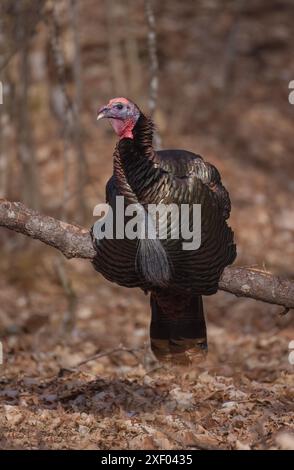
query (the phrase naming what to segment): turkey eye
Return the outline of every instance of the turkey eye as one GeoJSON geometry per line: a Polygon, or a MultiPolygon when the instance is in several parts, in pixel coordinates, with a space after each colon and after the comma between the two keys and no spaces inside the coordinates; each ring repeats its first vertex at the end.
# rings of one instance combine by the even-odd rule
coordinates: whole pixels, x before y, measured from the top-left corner
{"type": "Polygon", "coordinates": [[[123,105],[121,104],[117,104],[115,107],[120,110],[123,109],[123,105]]]}

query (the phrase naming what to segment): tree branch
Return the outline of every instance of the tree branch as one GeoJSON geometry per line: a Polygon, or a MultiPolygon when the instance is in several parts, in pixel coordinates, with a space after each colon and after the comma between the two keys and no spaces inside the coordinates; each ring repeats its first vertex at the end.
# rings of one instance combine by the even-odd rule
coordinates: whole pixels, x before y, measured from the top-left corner
{"type": "Polygon", "coordinates": [[[41,215],[39,212],[29,209],[21,203],[17,202],[11,202],[2,199],[0,202],[0,225],[12,230],[26,235],[32,238],[38,239],[44,243],[57,249],[63,253],[68,259],[73,258],[81,258],[90,259],[94,257],[95,251],[92,245],[90,234],[87,230],[77,226],[72,225],[48,216],[41,215]]]}
{"type": "Polygon", "coordinates": [[[229,292],[237,296],[251,298],[269,303],[283,306],[287,309],[294,308],[294,280],[286,279],[276,276],[269,272],[254,268],[250,268],[233,266],[229,266],[224,270],[219,283],[219,289],[229,292]]]}
{"type": "MultiPolygon", "coordinates": [[[[21,203],[0,199],[0,225],[9,229],[39,240],[59,250],[68,258],[75,258],[92,259],[95,254],[89,231],[83,228],[63,222],[51,217],[42,215],[39,213],[28,208],[21,203]]],[[[237,296],[247,297],[273,304],[284,306],[286,309],[290,308],[294,308],[294,281],[287,279],[283,279],[272,274],[261,270],[250,268],[230,266],[225,269],[219,284],[220,289],[231,293],[237,296]]]]}

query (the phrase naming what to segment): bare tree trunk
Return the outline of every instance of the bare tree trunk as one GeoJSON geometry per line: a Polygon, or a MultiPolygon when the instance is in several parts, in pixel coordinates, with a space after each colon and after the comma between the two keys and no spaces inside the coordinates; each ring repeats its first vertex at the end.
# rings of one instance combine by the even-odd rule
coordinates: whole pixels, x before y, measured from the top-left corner
{"type": "MultiPolygon", "coordinates": [[[[4,91],[6,74],[4,70],[0,75],[0,198],[8,197],[7,192],[8,161],[8,156],[5,150],[5,136],[6,122],[8,117],[6,111],[6,101],[4,104],[4,91]]],[[[4,51],[5,45],[5,38],[3,28],[3,21],[0,16],[0,52],[4,51]]]]}
{"type": "Polygon", "coordinates": [[[18,52],[25,46],[25,42],[15,40],[15,34],[18,29],[18,24],[17,26],[19,12],[21,12],[22,19],[24,22],[24,16],[28,14],[28,21],[26,21],[26,30],[28,38],[33,36],[37,24],[43,17],[46,0],[18,0],[14,2],[10,0],[1,0],[0,5],[0,14],[1,28],[4,32],[5,36],[5,43],[4,47],[0,49],[0,71],[2,71],[8,64],[14,55],[18,52]]]}
{"type": "MultiPolygon", "coordinates": [[[[8,157],[7,142],[9,138],[9,116],[8,107],[5,98],[5,102],[0,105],[0,198],[9,197],[8,190],[9,175],[11,170],[11,161],[8,157]]],[[[7,83],[5,77],[5,85],[7,83]]],[[[6,77],[6,75],[3,76],[6,77]]]]}
{"type": "Polygon", "coordinates": [[[35,209],[39,207],[40,203],[40,198],[37,167],[33,144],[33,139],[31,129],[29,106],[29,93],[30,77],[29,54],[30,48],[29,44],[28,27],[27,25],[30,20],[30,16],[27,11],[22,9],[20,4],[18,11],[18,42],[22,43],[22,47],[19,60],[19,75],[21,79],[18,86],[19,90],[18,97],[18,108],[16,113],[18,138],[18,156],[22,170],[21,176],[22,200],[35,209]]]}
{"type": "Polygon", "coordinates": [[[5,121],[6,115],[2,110],[2,108],[0,108],[0,198],[2,198],[7,197],[8,167],[8,156],[6,152],[5,151],[5,143],[4,139],[5,127],[5,121]]]}
{"type": "Polygon", "coordinates": [[[59,23],[57,5],[53,4],[49,14],[50,40],[49,53],[49,76],[51,87],[51,106],[54,114],[61,126],[61,136],[63,140],[64,147],[63,158],[63,173],[64,175],[63,194],[61,206],[61,214],[65,219],[69,201],[74,199],[75,203],[75,209],[76,219],[80,224],[84,221],[86,210],[85,185],[88,179],[88,171],[83,142],[83,137],[80,116],[82,105],[82,78],[79,35],[78,28],[78,5],[77,0],[70,0],[70,23],[73,35],[74,51],[74,60],[72,65],[75,87],[75,101],[71,99],[67,91],[66,76],[66,66],[64,54],[62,49],[60,25],[59,23]],[[72,168],[70,157],[71,150],[74,152],[76,165],[72,168]],[[73,178],[68,177],[74,171],[73,178]],[[51,71],[50,67],[51,63],[53,66],[51,71]]]}
{"type": "MultiPolygon", "coordinates": [[[[158,61],[157,42],[156,28],[155,17],[153,7],[152,0],[145,0],[145,10],[146,18],[148,26],[148,46],[150,66],[150,75],[149,98],[149,111],[152,118],[155,113],[157,105],[158,95],[159,81],[158,77],[159,67],[158,61]]],[[[156,148],[159,149],[161,148],[161,139],[159,133],[156,131],[154,134],[154,143],[156,148]]]]}
{"type": "Polygon", "coordinates": [[[242,10],[244,2],[244,0],[236,0],[234,6],[234,15],[233,20],[228,36],[226,45],[224,49],[224,60],[223,64],[222,85],[222,94],[220,98],[220,105],[223,106],[230,95],[233,91],[234,85],[234,68],[236,55],[237,51],[238,41],[238,35],[239,33],[242,14],[242,10]]]}
{"type": "Polygon", "coordinates": [[[70,190],[69,176],[70,170],[70,159],[69,155],[70,149],[70,136],[72,135],[73,123],[73,111],[71,102],[66,89],[65,62],[60,41],[60,31],[57,8],[56,4],[52,4],[52,8],[50,14],[50,48],[53,64],[56,74],[56,80],[54,76],[54,81],[52,91],[52,108],[56,117],[61,124],[61,136],[63,140],[64,149],[63,154],[63,192],[61,200],[60,215],[62,218],[66,218],[67,214],[67,206],[71,195],[70,190]]]}
{"type": "Polygon", "coordinates": [[[116,25],[116,8],[117,8],[115,0],[105,0],[106,11],[107,19],[108,35],[109,51],[109,58],[111,71],[111,75],[113,84],[113,91],[115,95],[119,94],[120,95],[127,95],[127,84],[125,71],[124,64],[122,57],[122,50],[120,42],[120,38],[118,37],[116,25]]]}
{"type": "MultiPolygon", "coordinates": [[[[7,67],[2,68],[0,67],[0,82],[1,86],[0,107],[0,197],[12,198],[13,190],[12,185],[9,185],[9,181],[13,181],[13,166],[15,158],[15,154],[7,151],[14,143],[14,134],[15,127],[13,124],[13,106],[15,91],[15,87],[11,79],[10,73],[7,67]]],[[[1,17],[4,7],[3,3],[0,9],[0,57],[4,57],[9,39],[8,40],[7,24],[4,28],[4,13],[1,17]]]]}
{"type": "Polygon", "coordinates": [[[132,9],[135,2],[134,0],[127,0],[126,4],[125,27],[125,41],[126,57],[128,69],[128,73],[130,93],[131,98],[137,101],[141,94],[142,72],[140,63],[138,46],[137,39],[135,33],[134,24],[131,20],[132,16],[132,9]]]}
{"type": "Polygon", "coordinates": [[[85,185],[88,178],[88,172],[86,158],[84,150],[81,123],[80,116],[82,105],[82,81],[81,56],[79,30],[78,18],[79,14],[79,4],[78,0],[70,0],[71,18],[71,23],[73,32],[74,52],[73,75],[74,73],[75,89],[76,92],[74,106],[74,139],[75,143],[77,160],[76,177],[77,196],[78,218],[78,223],[83,223],[86,216],[85,189],[85,185]]]}
{"type": "MultiPolygon", "coordinates": [[[[85,213],[85,209],[81,202],[83,203],[84,173],[80,174],[80,180],[78,179],[82,161],[85,163],[80,133],[77,137],[76,133],[80,132],[79,122],[77,119],[77,113],[80,106],[81,94],[80,71],[80,60],[78,56],[74,71],[75,78],[78,82],[77,97],[77,103],[78,109],[75,110],[66,89],[65,61],[60,40],[60,32],[57,9],[56,5],[53,5],[51,13],[51,21],[50,36],[51,50],[54,64],[57,74],[57,101],[61,98],[62,107],[57,102],[56,115],[62,124],[62,137],[64,145],[63,162],[64,181],[63,192],[63,196],[61,206],[61,214],[63,219],[67,217],[67,206],[70,199],[76,194],[79,204],[80,216],[85,213]],[[76,189],[72,191],[70,187],[69,170],[70,172],[70,154],[71,140],[72,138],[78,147],[77,162],[77,174],[76,189]],[[82,194],[78,195],[80,190],[82,190],[82,194]]],[[[68,310],[65,314],[64,321],[64,330],[69,333],[73,328],[75,324],[75,316],[77,305],[77,298],[70,277],[66,271],[64,257],[58,256],[55,262],[57,276],[66,297],[68,305],[68,310]]],[[[71,0],[71,4],[72,22],[76,20],[76,2],[71,0]]],[[[72,26],[75,30],[76,23],[72,26]]],[[[77,40],[75,36],[75,47],[77,40]]]]}

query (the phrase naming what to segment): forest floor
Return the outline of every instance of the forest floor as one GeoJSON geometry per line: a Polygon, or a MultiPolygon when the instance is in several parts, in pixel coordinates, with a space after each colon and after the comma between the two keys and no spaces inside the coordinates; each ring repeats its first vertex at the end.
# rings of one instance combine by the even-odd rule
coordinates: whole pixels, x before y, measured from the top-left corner
{"type": "MultiPolygon", "coordinates": [[[[40,277],[28,291],[25,286],[13,286],[1,280],[0,298],[2,326],[6,319],[6,330],[3,339],[4,363],[1,367],[0,414],[0,448],[5,449],[208,449],[240,449],[293,448],[293,367],[288,360],[289,353],[288,346],[294,335],[294,329],[289,317],[279,317],[280,308],[245,299],[238,299],[221,292],[205,301],[208,320],[209,352],[207,359],[195,369],[162,367],[152,358],[148,344],[149,311],[147,299],[139,292],[129,292],[106,283],[86,268],[83,262],[73,260],[71,270],[74,280],[80,278],[75,326],[70,333],[64,322],[66,309],[64,296],[47,268],[46,276],[40,277]],[[102,356],[84,364],[78,365],[97,353],[102,356]]],[[[39,270],[45,269],[46,257],[40,259],[39,270]]]]}

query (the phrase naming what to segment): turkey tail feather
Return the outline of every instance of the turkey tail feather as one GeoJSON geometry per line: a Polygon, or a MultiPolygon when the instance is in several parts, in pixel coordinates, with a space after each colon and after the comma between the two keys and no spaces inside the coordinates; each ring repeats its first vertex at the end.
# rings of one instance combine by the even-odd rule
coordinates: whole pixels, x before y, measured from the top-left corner
{"type": "Polygon", "coordinates": [[[143,213],[142,232],[143,238],[139,239],[136,257],[136,267],[138,271],[147,283],[149,283],[155,287],[166,287],[170,281],[171,275],[170,262],[169,264],[168,256],[159,238],[157,238],[156,231],[151,216],[143,209],[143,213]]]}
{"type": "Polygon", "coordinates": [[[166,287],[170,279],[170,269],[167,255],[159,239],[144,239],[139,241],[136,259],[137,268],[140,273],[146,282],[154,286],[162,287],[166,287]]]}

